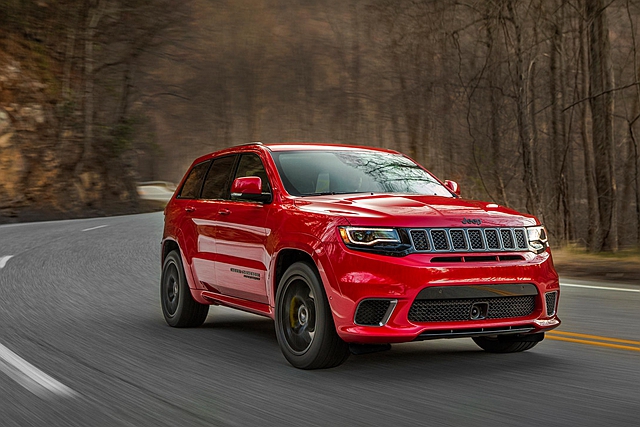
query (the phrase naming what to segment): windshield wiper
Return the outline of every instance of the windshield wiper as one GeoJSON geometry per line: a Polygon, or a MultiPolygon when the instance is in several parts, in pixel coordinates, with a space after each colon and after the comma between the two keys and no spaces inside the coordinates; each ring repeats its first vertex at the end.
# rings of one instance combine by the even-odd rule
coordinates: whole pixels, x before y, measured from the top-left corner
{"type": "Polygon", "coordinates": [[[301,193],[300,196],[318,196],[329,195],[333,195],[338,194],[335,192],[316,192],[312,193],[301,193]]]}
{"type": "Polygon", "coordinates": [[[300,196],[315,196],[334,195],[357,194],[369,193],[373,194],[373,192],[367,191],[350,191],[346,192],[325,192],[305,193],[301,193],[300,196]]]}

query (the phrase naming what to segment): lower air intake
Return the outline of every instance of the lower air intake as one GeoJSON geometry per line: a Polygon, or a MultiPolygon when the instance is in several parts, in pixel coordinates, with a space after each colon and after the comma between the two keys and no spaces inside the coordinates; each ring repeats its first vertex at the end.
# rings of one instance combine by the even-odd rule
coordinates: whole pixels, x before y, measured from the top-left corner
{"type": "Polygon", "coordinates": [[[472,308],[480,304],[487,304],[485,319],[497,319],[521,317],[527,316],[533,313],[535,309],[535,296],[531,295],[525,296],[503,297],[472,299],[461,299],[415,300],[410,309],[408,319],[413,322],[436,322],[459,321],[467,321],[472,320],[472,308]]]}

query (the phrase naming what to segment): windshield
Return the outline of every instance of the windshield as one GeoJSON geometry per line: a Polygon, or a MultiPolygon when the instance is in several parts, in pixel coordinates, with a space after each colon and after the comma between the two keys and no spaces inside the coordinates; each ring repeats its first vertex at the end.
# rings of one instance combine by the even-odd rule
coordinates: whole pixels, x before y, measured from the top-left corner
{"type": "Polygon", "coordinates": [[[434,195],[446,197],[453,197],[452,193],[421,167],[403,155],[364,150],[360,151],[292,151],[271,153],[288,194],[299,196],[362,193],[396,193],[418,195],[434,195]]]}

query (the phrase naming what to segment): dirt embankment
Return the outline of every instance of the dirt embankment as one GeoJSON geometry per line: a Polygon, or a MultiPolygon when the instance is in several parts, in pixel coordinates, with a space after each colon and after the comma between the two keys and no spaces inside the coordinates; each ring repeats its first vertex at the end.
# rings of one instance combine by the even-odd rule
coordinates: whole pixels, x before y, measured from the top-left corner
{"type": "Polygon", "coordinates": [[[558,249],[553,251],[554,264],[561,277],[595,281],[602,281],[632,284],[640,286],[640,254],[638,251],[632,252],[623,252],[616,254],[588,254],[578,250],[572,249],[558,249]]]}

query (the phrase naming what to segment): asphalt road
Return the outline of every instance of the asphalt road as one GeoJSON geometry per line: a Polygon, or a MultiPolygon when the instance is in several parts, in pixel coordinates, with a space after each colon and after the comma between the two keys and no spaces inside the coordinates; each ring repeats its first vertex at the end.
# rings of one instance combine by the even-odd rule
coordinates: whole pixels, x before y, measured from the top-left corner
{"type": "Polygon", "coordinates": [[[332,370],[302,371],[291,367],[280,353],[271,320],[214,306],[204,326],[196,329],[172,329],[164,323],[159,305],[159,246],[163,218],[161,213],[142,215],[0,226],[0,426],[264,426],[268,425],[375,426],[636,426],[640,424],[640,290],[622,285],[567,282],[563,287],[559,312],[564,322],[561,329],[529,352],[497,356],[480,351],[470,339],[434,341],[396,345],[388,352],[351,357],[345,364],[332,370]]]}

